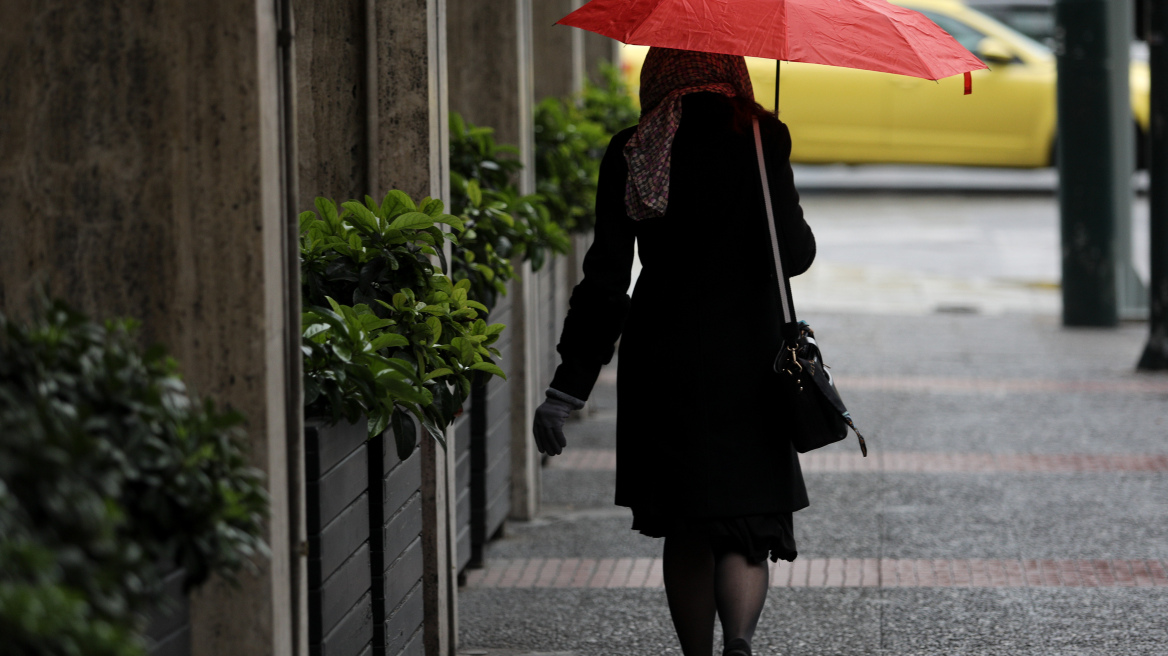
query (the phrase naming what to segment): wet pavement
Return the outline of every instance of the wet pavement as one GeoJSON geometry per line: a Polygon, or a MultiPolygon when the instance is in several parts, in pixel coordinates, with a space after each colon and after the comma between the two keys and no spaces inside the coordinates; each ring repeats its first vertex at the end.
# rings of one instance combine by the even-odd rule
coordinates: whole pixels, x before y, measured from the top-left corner
{"type": "MultiPolygon", "coordinates": [[[[1048,195],[899,195],[884,191],[873,194],[806,194],[804,206],[820,242],[820,259],[794,292],[803,317],[815,327],[845,399],[868,439],[872,457],[861,460],[854,438],[802,457],[812,506],[794,516],[800,556],[795,564],[772,567],[772,586],[754,646],[757,656],[860,654],[1168,655],[1168,376],[1133,373],[1146,336],[1146,324],[1129,322],[1114,330],[1063,329],[1058,321],[1057,214],[1048,195]]],[[[486,568],[472,571],[460,595],[461,654],[535,655],[679,654],[660,582],[661,542],[630,531],[631,513],[614,505],[615,367],[609,366],[599,380],[589,413],[568,423],[569,449],[543,470],[543,512],[535,522],[508,523],[504,537],[488,546],[486,568]]]]}

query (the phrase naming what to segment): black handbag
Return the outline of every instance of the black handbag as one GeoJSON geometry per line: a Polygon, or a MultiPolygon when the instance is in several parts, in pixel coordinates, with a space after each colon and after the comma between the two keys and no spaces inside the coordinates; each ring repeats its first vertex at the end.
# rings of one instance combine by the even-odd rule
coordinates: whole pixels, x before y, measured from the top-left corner
{"type": "Polygon", "coordinates": [[[793,445],[798,452],[804,453],[845,439],[849,427],[856,433],[863,456],[867,456],[866,442],[856,427],[835,386],[833,377],[823,358],[811,327],[805,321],[797,321],[789,287],[789,280],[784,274],[768,181],[759,122],[756,117],[753,124],[756,150],[776,274],[776,280],[783,311],[782,343],[774,361],[773,368],[790,397],[792,426],[790,433],[793,445]]]}

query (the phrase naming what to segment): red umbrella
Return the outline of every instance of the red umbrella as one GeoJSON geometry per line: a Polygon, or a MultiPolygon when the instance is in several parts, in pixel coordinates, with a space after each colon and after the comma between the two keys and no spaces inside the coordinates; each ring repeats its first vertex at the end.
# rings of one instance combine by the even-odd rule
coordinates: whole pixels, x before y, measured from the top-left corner
{"type": "Polygon", "coordinates": [[[880,0],[592,0],[557,22],[602,34],[627,44],[643,45],[829,65],[905,75],[934,80],[965,73],[966,94],[971,92],[971,72],[988,67],[923,14],[880,0]]]}

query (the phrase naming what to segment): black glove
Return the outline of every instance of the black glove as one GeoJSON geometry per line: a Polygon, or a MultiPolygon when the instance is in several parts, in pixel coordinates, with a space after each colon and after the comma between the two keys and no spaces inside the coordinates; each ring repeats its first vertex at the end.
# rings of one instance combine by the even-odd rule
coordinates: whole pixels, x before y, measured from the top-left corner
{"type": "Polygon", "coordinates": [[[582,408],[585,402],[554,389],[547,389],[547,398],[535,411],[533,429],[536,445],[540,452],[552,456],[560,454],[567,443],[563,431],[563,427],[567,418],[572,410],[582,408]]]}

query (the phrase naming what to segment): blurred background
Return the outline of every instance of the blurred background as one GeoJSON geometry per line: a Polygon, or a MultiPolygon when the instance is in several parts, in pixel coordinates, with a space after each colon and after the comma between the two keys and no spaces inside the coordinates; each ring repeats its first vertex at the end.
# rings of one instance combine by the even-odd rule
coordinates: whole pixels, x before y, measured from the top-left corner
{"type": "MultiPolygon", "coordinates": [[[[816,267],[792,283],[803,309],[921,314],[933,312],[1059,314],[1061,281],[1056,40],[1055,0],[892,0],[929,17],[990,67],[973,73],[973,95],[963,97],[960,78],[932,81],[838,67],[782,62],[780,74],[779,116],[791,128],[795,179],[820,246],[816,267]]],[[[1130,215],[1118,217],[1118,255],[1126,264],[1131,290],[1121,297],[1120,316],[1130,320],[1146,318],[1149,251],[1147,154],[1150,118],[1150,76],[1141,2],[1132,2],[1126,50],[1131,169],[1130,215]]],[[[747,58],[757,100],[770,110],[776,106],[776,61],[747,58]]],[[[635,96],[646,47],[621,46],[621,71],[635,96]]]]}

